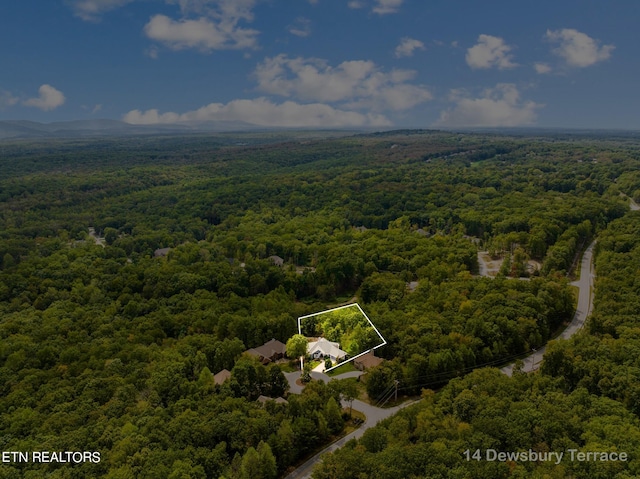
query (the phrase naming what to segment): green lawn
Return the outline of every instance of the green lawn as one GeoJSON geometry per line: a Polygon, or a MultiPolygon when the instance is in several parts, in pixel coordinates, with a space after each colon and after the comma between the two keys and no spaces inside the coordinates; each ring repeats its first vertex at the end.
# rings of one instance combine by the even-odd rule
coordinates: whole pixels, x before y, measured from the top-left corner
{"type": "Polygon", "coordinates": [[[330,376],[334,376],[340,374],[354,371],[358,371],[353,364],[353,361],[350,361],[333,370],[326,373],[330,376]]]}

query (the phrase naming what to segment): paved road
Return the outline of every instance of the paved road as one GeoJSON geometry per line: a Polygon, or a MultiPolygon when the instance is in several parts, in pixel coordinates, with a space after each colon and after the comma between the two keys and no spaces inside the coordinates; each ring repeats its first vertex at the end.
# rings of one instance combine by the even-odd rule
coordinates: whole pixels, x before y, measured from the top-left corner
{"type": "MultiPolygon", "coordinates": [[[[359,400],[353,400],[352,409],[358,411],[364,414],[366,418],[364,423],[357,429],[351,433],[333,443],[309,459],[295,470],[285,477],[285,479],[299,479],[310,478],[313,467],[320,459],[322,455],[340,448],[350,440],[360,438],[366,430],[376,425],[378,422],[391,416],[401,409],[410,405],[416,401],[407,402],[395,407],[386,409],[376,407],[359,400]]],[[[324,381],[326,383],[332,380],[336,380],[357,377],[364,373],[358,371],[353,371],[334,376],[329,376],[323,373],[315,372],[310,372],[313,379],[324,381]]],[[[300,394],[304,388],[295,382],[300,378],[300,372],[284,373],[290,385],[289,393],[300,394]]],[[[345,408],[350,406],[344,400],[341,405],[345,408]]]]}
{"type": "MultiPolygon", "coordinates": [[[[366,417],[365,422],[357,429],[351,433],[335,442],[312,457],[295,470],[285,477],[285,479],[305,479],[310,478],[314,465],[320,460],[322,455],[337,450],[346,444],[349,440],[361,438],[366,430],[374,426],[379,422],[393,415],[403,408],[415,403],[415,401],[407,402],[395,407],[387,409],[378,408],[358,400],[353,400],[353,409],[362,412],[366,417]]],[[[343,401],[343,408],[349,406],[343,401]]]]}
{"type": "MultiPolygon", "coordinates": [[[[337,380],[351,378],[357,378],[364,373],[360,371],[352,371],[333,376],[329,376],[326,374],[320,372],[312,371],[310,374],[313,379],[317,380],[321,380],[326,383],[332,380],[337,380]]],[[[289,393],[300,394],[304,386],[301,386],[295,382],[300,378],[301,374],[298,370],[294,372],[284,373],[285,376],[289,383],[290,387],[289,393]]]]}
{"type": "MultiPolygon", "coordinates": [[[[564,331],[560,334],[559,338],[568,339],[583,327],[586,320],[590,313],[593,306],[593,286],[595,275],[593,268],[593,250],[595,243],[595,239],[585,251],[581,260],[581,272],[579,280],[570,283],[579,288],[579,293],[577,309],[572,320],[564,331]]],[[[542,362],[543,356],[546,349],[546,344],[522,360],[524,364],[522,369],[525,373],[537,370],[542,362]]],[[[511,377],[513,370],[514,362],[500,369],[505,374],[511,377]]]]}
{"type": "MultiPolygon", "coordinates": [[[[380,421],[393,415],[401,409],[415,402],[408,402],[396,407],[387,409],[378,408],[358,400],[354,400],[352,408],[366,415],[366,420],[358,429],[327,447],[312,457],[288,475],[284,479],[305,479],[310,478],[314,466],[324,454],[335,451],[352,439],[360,438],[366,430],[374,426],[380,421]]],[[[595,239],[585,251],[581,260],[581,272],[579,280],[570,283],[579,288],[578,306],[571,322],[559,337],[563,339],[569,338],[582,328],[593,307],[593,284],[595,275],[593,268],[593,250],[595,243],[595,239]]],[[[538,369],[542,361],[547,346],[543,346],[530,355],[523,359],[523,371],[528,372],[538,369]]],[[[312,372],[313,379],[320,379],[326,382],[333,379],[342,379],[346,377],[356,377],[362,373],[358,372],[345,373],[334,377],[330,377],[322,373],[312,372]]],[[[290,392],[298,394],[303,390],[295,381],[300,377],[300,372],[284,373],[290,384],[290,392]]],[[[508,376],[512,375],[514,364],[502,367],[501,371],[508,376]]],[[[348,407],[348,404],[343,403],[343,407],[348,407]]],[[[632,204],[630,209],[636,209],[632,204]]]]}

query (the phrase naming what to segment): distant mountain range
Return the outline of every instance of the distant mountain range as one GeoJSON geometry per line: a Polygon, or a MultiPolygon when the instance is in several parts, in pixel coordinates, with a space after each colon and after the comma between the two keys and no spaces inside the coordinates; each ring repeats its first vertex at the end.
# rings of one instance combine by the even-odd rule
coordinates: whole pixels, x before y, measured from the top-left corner
{"type": "Polygon", "coordinates": [[[97,119],[93,120],[82,120],[46,123],[18,120],[0,121],[0,139],[21,138],[63,138],[109,136],[148,135],[161,134],[233,131],[262,130],[266,128],[239,121],[231,122],[198,122],[174,124],[139,125],[130,124],[122,121],[105,119],[97,119]]]}

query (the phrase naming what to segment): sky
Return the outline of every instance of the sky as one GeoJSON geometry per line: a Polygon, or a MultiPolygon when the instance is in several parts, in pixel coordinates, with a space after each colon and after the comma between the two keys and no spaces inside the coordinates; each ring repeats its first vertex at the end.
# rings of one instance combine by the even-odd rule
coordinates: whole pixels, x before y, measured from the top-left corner
{"type": "Polygon", "coordinates": [[[261,126],[283,127],[418,128],[500,127],[542,127],[640,129],[640,33],[638,0],[555,0],[551,1],[477,0],[22,0],[0,2],[0,120],[27,120],[43,122],[106,118],[141,124],[205,121],[246,122],[261,126]]]}

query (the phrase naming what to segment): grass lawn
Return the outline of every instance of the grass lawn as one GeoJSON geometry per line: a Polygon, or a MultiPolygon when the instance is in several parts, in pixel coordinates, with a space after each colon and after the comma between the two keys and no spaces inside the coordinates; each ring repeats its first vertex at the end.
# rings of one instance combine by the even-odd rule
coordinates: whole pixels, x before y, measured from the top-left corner
{"type": "Polygon", "coordinates": [[[295,360],[297,361],[290,361],[286,362],[278,363],[278,365],[283,372],[293,372],[300,371],[299,365],[299,361],[295,360]]]}
{"type": "Polygon", "coordinates": [[[350,361],[327,373],[326,374],[330,376],[334,376],[340,374],[349,372],[358,371],[353,364],[353,361],[350,361]]]}
{"type": "Polygon", "coordinates": [[[311,361],[307,361],[306,364],[309,364],[312,370],[320,364],[324,362],[323,361],[317,360],[309,360],[311,361]]]}
{"type": "MultiPolygon", "coordinates": [[[[362,413],[353,409],[351,415],[351,419],[345,422],[345,427],[343,435],[349,434],[360,427],[361,424],[366,420],[366,416],[362,413]]],[[[343,409],[343,413],[348,414],[349,410],[348,408],[343,409]]]]}

